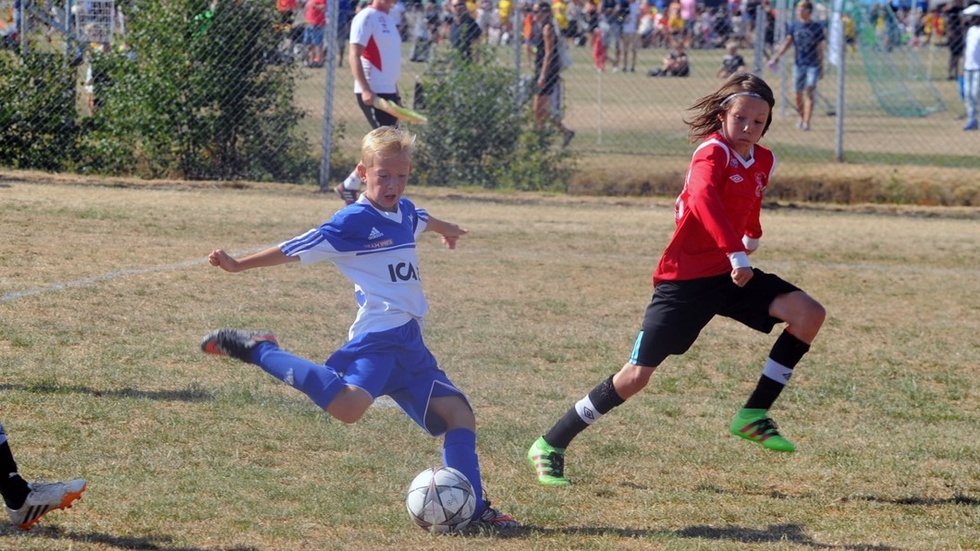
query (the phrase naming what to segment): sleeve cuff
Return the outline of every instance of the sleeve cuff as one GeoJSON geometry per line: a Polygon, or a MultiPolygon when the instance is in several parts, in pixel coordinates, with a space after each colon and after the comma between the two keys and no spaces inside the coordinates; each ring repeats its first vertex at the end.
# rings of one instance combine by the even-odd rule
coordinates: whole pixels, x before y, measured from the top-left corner
{"type": "Polygon", "coordinates": [[[760,243],[759,239],[752,238],[747,235],[743,235],[742,242],[745,247],[748,251],[754,251],[758,248],[760,243]]]}
{"type": "Polygon", "coordinates": [[[734,269],[743,268],[747,268],[751,267],[748,258],[747,254],[744,252],[738,252],[734,253],[727,254],[733,270],[734,269]]]}

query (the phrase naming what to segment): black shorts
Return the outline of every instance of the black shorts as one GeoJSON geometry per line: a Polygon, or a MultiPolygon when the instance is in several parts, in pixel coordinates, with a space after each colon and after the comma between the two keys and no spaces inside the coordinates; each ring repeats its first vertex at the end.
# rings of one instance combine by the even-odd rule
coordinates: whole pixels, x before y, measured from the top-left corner
{"type": "Polygon", "coordinates": [[[657,367],[667,356],[683,354],[690,348],[705,325],[716,315],[726,316],[762,333],[770,333],[774,326],[783,321],[769,315],[769,307],[777,296],[801,290],[777,276],[753,268],[754,276],[743,288],[733,284],[729,273],[707,278],[683,281],[663,281],[656,286],[652,299],[646,310],[641,331],[636,340],[629,363],[640,366],[657,367]]]}
{"type": "MultiPolygon", "coordinates": [[[[372,128],[375,129],[381,126],[398,126],[398,120],[395,116],[374,107],[366,105],[363,101],[361,94],[355,94],[358,104],[372,128]]],[[[391,94],[386,93],[382,94],[375,94],[376,97],[380,97],[401,106],[401,97],[396,93],[391,94]]]]}
{"type": "Polygon", "coordinates": [[[559,71],[550,71],[546,73],[544,85],[537,90],[537,95],[542,96],[551,96],[559,85],[560,81],[560,76],[559,71]]]}

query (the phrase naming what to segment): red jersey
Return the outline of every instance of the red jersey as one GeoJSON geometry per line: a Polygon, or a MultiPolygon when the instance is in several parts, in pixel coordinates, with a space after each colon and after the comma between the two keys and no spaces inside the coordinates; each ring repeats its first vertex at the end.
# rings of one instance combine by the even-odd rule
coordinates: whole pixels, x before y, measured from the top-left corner
{"type": "Polygon", "coordinates": [[[313,26],[326,26],[326,19],[325,12],[327,8],[327,0],[308,0],[306,4],[305,19],[306,23],[313,26]]]}
{"type": "Polygon", "coordinates": [[[768,149],[757,144],[753,148],[749,159],[744,159],[731,147],[721,133],[717,132],[707,137],[695,151],[685,181],[684,188],[675,203],[676,229],[658,264],[653,276],[654,285],[663,280],[687,280],[714,276],[731,272],[732,267],[728,254],[747,251],[741,238],[759,239],[762,234],[760,215],[763,191],[769,182],[776,163],[773,153],[768,149]]]}

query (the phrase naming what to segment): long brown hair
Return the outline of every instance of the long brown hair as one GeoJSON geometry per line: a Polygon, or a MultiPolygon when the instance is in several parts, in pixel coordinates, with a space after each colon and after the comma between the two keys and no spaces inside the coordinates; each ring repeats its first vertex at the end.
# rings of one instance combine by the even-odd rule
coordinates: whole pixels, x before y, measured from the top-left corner
{"type": "Polygon", "coordinates": [[[689,125],[689,141],[695,144],[721,128],[722,124],[719,116],[728,110],[733,99],[740,96],[753,96],[764,100],[769,105],[770,111],[762,135],[764,136],[772,121],[772,112],[775,102],[773,92],[767,83],[760,77],[748,72],[736,74],[727,79],[715,92],[703,97],[693,104],[688,110],[696,113],[691,120],[685,119],[685,123],[689,125]]]}

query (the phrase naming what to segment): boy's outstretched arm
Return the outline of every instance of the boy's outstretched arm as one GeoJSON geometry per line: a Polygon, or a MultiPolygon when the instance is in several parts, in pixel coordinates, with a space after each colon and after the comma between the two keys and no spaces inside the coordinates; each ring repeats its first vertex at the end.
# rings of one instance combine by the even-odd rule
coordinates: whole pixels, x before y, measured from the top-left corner
{"type": "Polygon", "coordinates": [[[244,257],[240,259],[236,259],[229,255],[223,249],[216,249],[210,253],[208,259],[210,264],[220,268],[228,272],[239,272],[255,268],[276,266],[287,263],[299,261],[299,257],[291,257],[286,255],[276,246],[244,257]]]}
{"type": "Polygon", "coordinates": [[[426,227],[425,231],[433,231],[441,235],[443,243],[450,249],[455,249],[458,238],[467,233],[467,230],[457,225],[440,220],[430,215],[426,227]]]}

